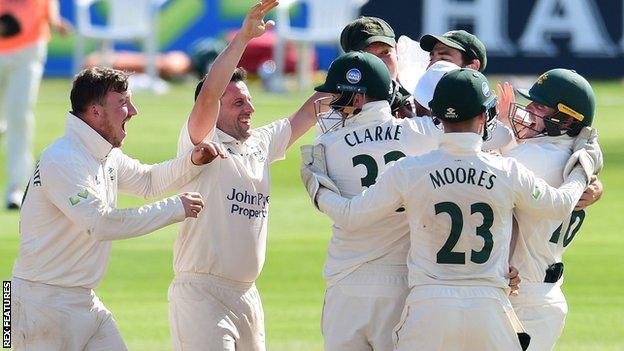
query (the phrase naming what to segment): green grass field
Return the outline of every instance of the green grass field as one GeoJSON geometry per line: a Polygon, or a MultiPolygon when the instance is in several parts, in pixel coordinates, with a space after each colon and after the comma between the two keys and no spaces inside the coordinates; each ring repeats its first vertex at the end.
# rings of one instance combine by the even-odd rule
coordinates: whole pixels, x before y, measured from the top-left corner
{"type": "MultiPolygon", "coordinates": [[[[601,176],[606,190],[602,200],[590,209],[588,218],[566,256],[566,275],[564,289],[570,305],[566,329],[555,350],[567,351],[596,350],[624,350],[624,282],[621,277],[624,266],[624,219],[624,150],[620,115],[624,109],[624,89],[620,83],[594,82],[598,103],[596,123],[605,155],[606,166],[601,176]]],[[[314,210],[299,179],[298,145],[313,140],[310,132],[299,143],[290,149],[287,159],[272,166],[272,194],[267,261],[258,284],[264,303],[268,350],[323,350],[319,324],[324,290],[321,273],[330,231],[328,219],[314,210]]],[[[177,231],[174,225],[150,235],[114,243],[108,271],[97,291],[100,298],[114,314],[130,350],[171,350],[167,316],[167,288],[172,276],[172,246],[177,231]]],[[[123,148],[126,153],[149,164],[175,156],[178,132],[192,105],[193,85],[178,85],[167,96],[155,96],[145,93],[134,93],[134,100],[141,113],[127,125],[129,135],[123,148]]],[[[69,108],[69,94],[70,84],[68,80],[45,80],[42,86],[36,112],[37,122],[35,153],[39,154],[44,147],[63,133],[65,116],[69,108]]],[[[262,92],[259,85],[252,85],[256,111],[254,125],[259,126],[278,118],[286,117],[304,101],[306,94],[273,95],[262,92]]],[[[8,280],[18,247],[18,213],[0,210],[0,271],[0,277],[8,280]]],[[[143,204],[144,200],[121,196],[119,207],[127,207],[143,204]]],[[[6,151],[2,147],[0,164],[5,165],[6,151]]],[[[0,173],[0,184],[4,190],[5,170],[0,173]]],[[[38,213],[23,213],[23,216],[38,216],[38,213]]]]}

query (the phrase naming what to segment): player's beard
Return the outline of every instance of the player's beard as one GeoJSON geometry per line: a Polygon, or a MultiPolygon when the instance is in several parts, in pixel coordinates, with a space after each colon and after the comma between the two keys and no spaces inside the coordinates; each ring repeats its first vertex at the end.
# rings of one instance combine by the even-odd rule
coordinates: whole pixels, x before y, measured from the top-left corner
{"type": "MultiPolygon", "coordinates": [[[[102,131],[101,135],[114,147],[120,147],[122,146],[125,135],[120,135],[126,133],[120,125],[117,131],[109,114],[105,111],[102,116],[102,120],[100,128],[101,132],[102,131]]],[[[125,120],[121,122],[125,124],[125,120]]]]}

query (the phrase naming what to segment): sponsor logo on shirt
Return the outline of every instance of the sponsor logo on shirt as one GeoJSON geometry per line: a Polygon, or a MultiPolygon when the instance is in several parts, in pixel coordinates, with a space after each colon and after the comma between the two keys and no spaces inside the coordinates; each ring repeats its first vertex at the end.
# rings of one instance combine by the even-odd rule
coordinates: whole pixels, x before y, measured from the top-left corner
{"type": "Polygon", "coordinates": [[[268,210],[269,196],[262,193],[251,193],[246,190],[242,191],[232,188],[231,193],[226,196],[226,199],[230,201],[231,203],[230,213],[249,218],[266,218],[268,214],[268,210]]]}
{"type": "Polygon", "coordinates": [[[243,157],[250,156],[254,157],[257,161],[261,163],[265,162],[267,158],[266,155],[261,148],[256,146],[257,147],[250,147],[248,152],[246,153],[241,153],[237,152],[231,148],[227,148],[228,153],[235,155],[241,156],[243,157]]]}
{"type": "Polygon", "coordinates": [[[40,171],[39,166],[39,162],[37,162],[33,175],[32,181],[32,185],[35,186],[40,186],[42,185],[40,171]]]}

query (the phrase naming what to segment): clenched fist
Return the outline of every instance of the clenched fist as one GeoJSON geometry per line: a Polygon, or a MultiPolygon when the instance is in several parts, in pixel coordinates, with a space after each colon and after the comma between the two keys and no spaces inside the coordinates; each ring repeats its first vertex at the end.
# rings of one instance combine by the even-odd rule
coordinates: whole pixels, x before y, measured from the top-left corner
{"type": "Polygon", "coordinates": [[[197,218],[198,214],[204,208],[204,203],[201,194],[197,192],[186,192],[178,195],[183,205],[185,212],[185,218],[197,218]]]}
{"type": "Polygon", "coordinates": [[[223,159],[227,158],[227,156],[223,149],[221,145],[213,142],[208,142],[204,143],[201,143],[195,146],[192,152],[191,159],[194,165],[202,165],[207,164],[213,161],[217,156],[223,159]]]}

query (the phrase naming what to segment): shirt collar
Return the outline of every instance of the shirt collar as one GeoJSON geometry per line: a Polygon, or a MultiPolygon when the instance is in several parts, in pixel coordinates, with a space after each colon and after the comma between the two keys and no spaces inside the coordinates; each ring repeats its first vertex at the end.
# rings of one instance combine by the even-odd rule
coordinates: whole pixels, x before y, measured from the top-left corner
{"type": "Polygon", "coordinates": [[[441,140],[440,149],[446,152],[453,154],[465,155],[474,154],[481,152],[483,140],[481,136],[475,133],[469,132],[463,133],[444,133],[441,140]]]}
{"type": "Polygon", "coordinates": [[[388,117],[392,117],[389,103],[385,100],[381,100],[379,101],[369,102],[363,105],[361,112],[346,121],[344,125],[348,125],[352,123],[356,123],[360,124],[379,121],[378,122],[386,121],[388,117]]]}
{"type": "Polygon", "coordinates": [[[68,113],[66,124],[66,134],[77,139],[86,147],[90,154],[94,156],[97,160],[102,160],[107,157],[110,152],[114,147],[96,131],[84,121],[71,113],[68,113]]]}
{"type": "Polygon", "coordinates": [[[244,141],[242,142],[223,131],[218,128],[215,128],[215,129],[219,142],[226,144],[244,145],[248,147],[256,145],[259,142],[253,136],[254,132],[253,128],[250,132],[251,132],[251,136],[244,141]]]}
{"type": "Polygon", "coordinates": [[[238,140],[228,134],[217,128],[215,128],[215,129],[219,142],[224,143],[240,143],[238,140]]]}
{"type": "Polygon", "coordinates": [[[560,136],[546,136],[524,139],[523,138],[523,143],[542,144],[550,144],[555,145],[563,149],[572,149],[573,143],[575,138],[567,135],[562,135],[560,136]]]}

